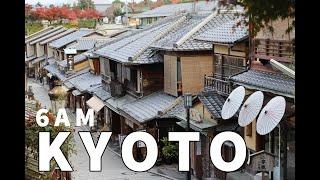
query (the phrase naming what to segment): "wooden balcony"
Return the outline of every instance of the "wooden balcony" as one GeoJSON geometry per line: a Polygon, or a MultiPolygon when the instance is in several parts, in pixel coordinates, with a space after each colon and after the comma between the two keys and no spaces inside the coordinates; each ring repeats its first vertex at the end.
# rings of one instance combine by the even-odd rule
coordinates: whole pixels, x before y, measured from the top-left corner
{"type": "Polygon", "coordinates": [[[264,59],[268,60],[273,59],[279,61],[279,62],[290,63],[293,61],[295,50],[295,45],[294,41],[277,40],[263,39],[254,39],[254,45],[253,43],[254,49],[254,58],[264,59]]]}
{"type": "Polygon", "coordinates": [[[204,79],[204,90],[207,91],[214,91],[221,95],[226,96],[230,95],[231,89],[230,83],[226,80],[219,79],[211,76],[205,76],[204,79]]]}

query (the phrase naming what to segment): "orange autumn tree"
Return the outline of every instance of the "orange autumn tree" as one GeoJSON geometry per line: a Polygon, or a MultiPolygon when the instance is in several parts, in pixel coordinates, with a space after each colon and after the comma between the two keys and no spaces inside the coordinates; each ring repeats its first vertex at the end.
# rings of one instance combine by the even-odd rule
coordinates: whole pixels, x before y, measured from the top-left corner
{"type": "MultiPolygon", "coordinates": [[[[50,112],[50,109],[48,113],[44,114],[43,115],[47,116],[49,120],[49,124],[45,127],[41,127],[37,124],[36,119],[36,114],[39,109],[40,109],[39,104],[33,105],[35,103],[31,102],[27,102],[29,101],[27,99],[25,102],[26,109],[25,128],[25,159],[28,163],[28,159],[33,157],[34,158],[38,157],[39,141],[39,132],[50,132],[50,138],[52,142],[59,132],[66,131],[72,132],[73,131],[73,129],[69,127],[63,126],[65,125],[54,126],[55,120],[56,119],[55,115],[50,112]]],[[[72,140],[73,136],[71,132],[71,134],[66,140],[61,147],[61,150],[66,157],[68,157],[68,154],[73,153],[75,152],[74,147],[73,141],[72,140]]]]}

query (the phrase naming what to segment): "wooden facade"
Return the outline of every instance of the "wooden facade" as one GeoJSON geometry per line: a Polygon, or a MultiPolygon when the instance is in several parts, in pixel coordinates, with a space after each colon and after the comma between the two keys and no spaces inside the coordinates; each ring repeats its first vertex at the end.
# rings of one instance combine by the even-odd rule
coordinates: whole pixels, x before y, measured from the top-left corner
{"type": "Polygon", "coordinates": [[[182,93],[191,93],[195,95],[199,93],[203,88],[204,86],[203,77],[206,75],[211,75],[213,71],[213,66],[212,68],[213,61],[211,56],[202,56],[198,57],[181,57],[181,66],[182,86],[182,93]]]}
{"type": "Polygon", "coordinates": [[[248,57],[248,48],[246,44],[246,42],[242,42],[233,46],[215,44],[213,45],[214,61],[214,75],[216,78],[220,78],[224,79],[236,74],[242,72],[247,69],[248,57]]]}
{"type": "Polygon", "coordinates": [[[120,97],[125,95],[125,92],[130,94],[136,97],[142,97],[163,89],[164,74],[163,73],[163,64],[158,64],[160,63],[155,64],[145,65],[131,65],[131,66],[123,64],[104,58],[100,58],[100,66],[102,79],[102,83],[106,91],[111,92],[111,95],[114,96],[120,97]],[[112,91],[117,88],[117,92],[112,91]]]}
{"type": "Polygon", "coordinates": [[[195,53],[197,54],[187,52],[173,53],[166,52],[164,55],[164,92],[177,97],[178,96],[188,92],[194,94],[194,95],[198,93],[203,89],[204,85],[203,77],[206,75],[212,75],[214,70],[213,67],[213,60],[211,55],[206,52],[202,53],[195,53]]]}
{"type": "Polygon", "coordinates": [[[263,146],[263,137],[258,134],[257,135],[256,128],[256,120],[253,121],[253,122],[248,125],[244,127],[244,139],[248,148],[254,151],[258,151],[262,150],[263,146]]]}
{"type": "Polygon", "coordinates": [[[177,58],[176,56],[164,55],[164,92],[165,92],[174,96],[178,96],[178,92],[177,67],[177,58]]]}

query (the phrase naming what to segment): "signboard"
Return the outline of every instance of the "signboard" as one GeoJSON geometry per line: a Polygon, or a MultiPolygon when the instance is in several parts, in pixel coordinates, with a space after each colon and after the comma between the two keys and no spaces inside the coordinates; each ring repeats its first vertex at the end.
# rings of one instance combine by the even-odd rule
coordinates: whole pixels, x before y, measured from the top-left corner
{"type": "Polygon", "coordinates": [[[273,171],[275,164],[275,155],[272,154],[264,151],[261,151],[250,155],[250,168],[255,171],[263,171],[261,172],[273,171]]]}

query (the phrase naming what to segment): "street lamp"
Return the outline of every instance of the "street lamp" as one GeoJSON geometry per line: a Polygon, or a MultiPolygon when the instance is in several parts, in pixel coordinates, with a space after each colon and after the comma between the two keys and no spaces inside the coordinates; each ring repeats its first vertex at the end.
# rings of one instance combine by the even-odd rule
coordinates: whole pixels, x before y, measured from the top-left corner
{"type": "MultiPolygon", "coordinates": [[[[184,97],[184,106],[186,110],[187,114],[187,130],[189,133],[190,129],[190,109],[192,106],[192,94],[190,93],[185,93],[183,97],[184,97]]],[[[187,180],[191,180],[191,174],[190,170],[191,166],[190,167],[191,163],[190,156],[189,154],[189,171],[187,173],[187,180]]],[[[190,153],[190,150],[189,151],[190,153]]]]}

